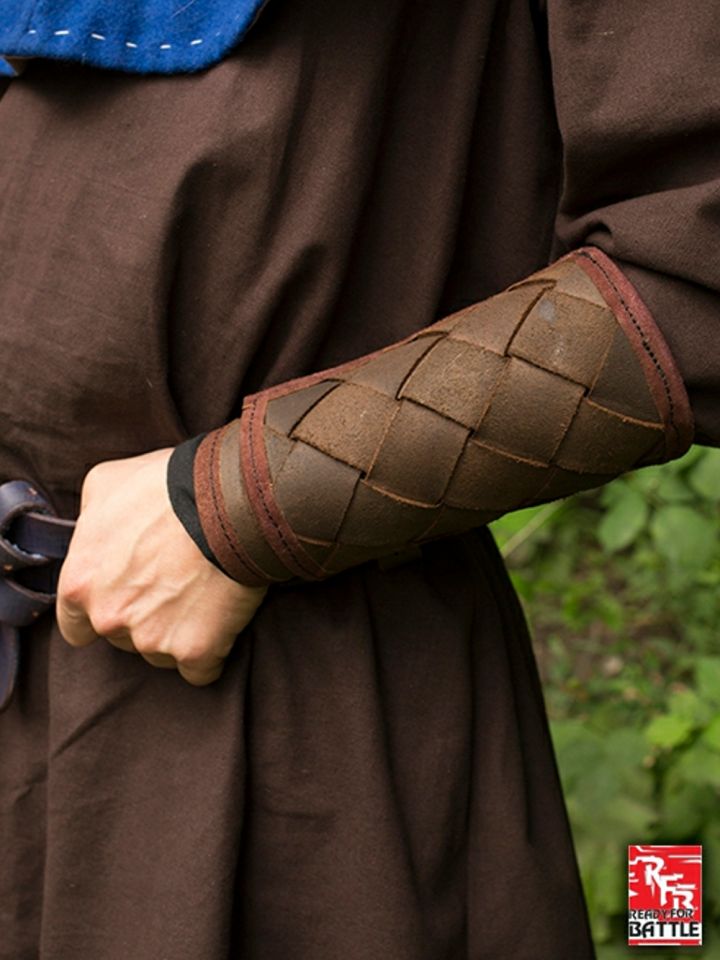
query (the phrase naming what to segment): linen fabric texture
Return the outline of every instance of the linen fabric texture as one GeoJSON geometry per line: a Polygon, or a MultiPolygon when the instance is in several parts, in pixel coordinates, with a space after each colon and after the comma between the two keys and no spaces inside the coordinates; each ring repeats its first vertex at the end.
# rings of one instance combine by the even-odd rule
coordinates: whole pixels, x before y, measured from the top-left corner
{"type": "MultiPolygon", "coordinates": [[[[636,292],[610,260],[597,250],[587,248],[480,304],[473,305],[378,353],[247,398],[240,419],[202,439],[193,461],[198,523],[187,525],[202,549],[210,548],[214,559],[228,575],[248,585],[263,585],[292,578],[319,579],[354,565],[487,523],[508,511],[600,485],[629,469],[678,457],[689,447],[694,429],[687,394],[666,343],[636,292]]],[[[176,466],[169,474],[171,485],[183,481],[176,466]]]]}
{"type": "MultiPolygon", "coordinates": [[[[177,444],[233,421],[252,394],[368,355],[519,282],[569,250],[592,244],[618,263],[655,317],[686,384],[700,441],[719,441],[717,162],[718,23],[715,4],[550,1],[545,9],[522,0],[399,0],[284,2],[271,3],[237,50],[213,68],[187,76],[149,77],[34,60],[0,99],[0,476],[40,483],[62,516],[74,516],[83,475],[95,462],[177,444]]],[[[24,634],[18,690],[0,721],[0,951],[1,960],[198,960],[377,960],[587,960],[593,950],[531,647],[520,608],[488,531],[440,538],[390,570],[370,561],[318,582],[277,584],[234,648],[219,683],[200,690],[102,642],[78,651],[62,643],[50,616],[24,634]]]]}

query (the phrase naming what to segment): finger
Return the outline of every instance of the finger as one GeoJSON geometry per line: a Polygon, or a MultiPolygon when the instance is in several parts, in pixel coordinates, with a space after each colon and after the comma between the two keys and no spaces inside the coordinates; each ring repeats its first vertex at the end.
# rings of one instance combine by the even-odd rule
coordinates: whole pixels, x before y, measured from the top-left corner
{"type": "Polygon", "coordinates": [[[132,653],[138,653],[129,634],[119,634],[111,636],[105,634],[104,639],[112,646],[122,651],[132,653]]]}
{"type": "MultiPolygon", "coordinates": [[[[136,654],[140,653],[134,644],[131,637],[128,633],[121,634],[105,635],[104,638],[109,644],[118,649],[125,652],[136,654]]],[[[175,658],[168,654],[143,653],[139,654],[149,663],[155,667],[163,669],[175,669],[177,664],[175,658]]]]}
{"type": "Polygon", "coordinates": [[[96,641],[98,636],[85,612],[82,608],[74,606],[58,598],[56,609],[57,621],[60,632],[65,641],[75,647],[84,647],[96,641]]]}
{"type": "Polygon", "coordinates": [[[158,654],[143,653],[142,656],[145,660],[153,666],[162,669],[175,669],[177,666],[177,662],[175,658],[168,654],[158,654]]]}
{"type": "Polygon", "coordinates": [[[177,669],[180,675],[189,683],[195,686],[205,686],[214,682],[221,676],[224,665],[224,660],[220,659],[210,664],[189,664],[178,661],[177,665],[177,669]]]}

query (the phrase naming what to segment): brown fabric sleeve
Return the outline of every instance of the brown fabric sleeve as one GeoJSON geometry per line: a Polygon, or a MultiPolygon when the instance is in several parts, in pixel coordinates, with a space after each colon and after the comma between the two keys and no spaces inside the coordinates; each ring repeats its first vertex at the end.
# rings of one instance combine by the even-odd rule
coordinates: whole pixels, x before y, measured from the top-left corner
{"type": "Polygon", "coordinates": [[[586,247],[492,298],[474,305],[380,352],[246,398],[241,418],[205,437],[195,458],[194,481],[199,519],[209,546],[227,574],[252,586],[294,578],[317,579],[432,539],[479,526],[511,510],[598,485],[631,468],[680,456],[691,442],[693,427],[687,395],[668,347],[638,293],[614,263],[598,250],[586,247]]]}
{"type": "Polygon", "coordinates": [[[720,446],[720,350],[716,349],[720,317],[720,128],[716,97],[720,84],[720,20],[714,0],[681,3],[671,0],[636,3],[620,0],[546,0],[556,110],[564,148],[564,185],[557,228],[561,244],[557,253],[591,243],[619,263],[652,312],[674,356],[687,387],[695,417],[697,442],[720,446]]]}

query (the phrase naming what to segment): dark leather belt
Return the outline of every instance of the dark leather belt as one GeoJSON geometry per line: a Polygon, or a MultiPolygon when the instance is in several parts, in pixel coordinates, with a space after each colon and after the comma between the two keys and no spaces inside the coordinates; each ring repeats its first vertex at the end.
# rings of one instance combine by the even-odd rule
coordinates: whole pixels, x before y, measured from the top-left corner
{"type": "Polygon", "coordinates": [[[54,604],[60,567],[67,552],[75,522],[58,518],[45,497],[27,481],[9,481],[0,486],[0,712],[6,707],[14,691],[18,670],[21,628],[31,625],[54,604]]]}

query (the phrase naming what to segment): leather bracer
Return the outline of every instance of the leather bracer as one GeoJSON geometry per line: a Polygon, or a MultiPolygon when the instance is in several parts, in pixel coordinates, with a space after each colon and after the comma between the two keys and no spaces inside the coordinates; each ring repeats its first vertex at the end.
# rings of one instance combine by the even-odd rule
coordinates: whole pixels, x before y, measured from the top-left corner
{"type": "Polygon", "coordinates": [[[686,392],[664,339],[630,282],[604,254],[591,248],[580,250],[494,297],[463,310],[382,351],[246,398],[241,418],[205,437],[195,458],[194,481],[198,514],[206,540],[221,566],[233,579],[256,585],[293,578],[316,579],[423,542],[484,524],[504,513],[602,484],[630,469],[680,456],[692,441],[692,420],[686,392]]]}

